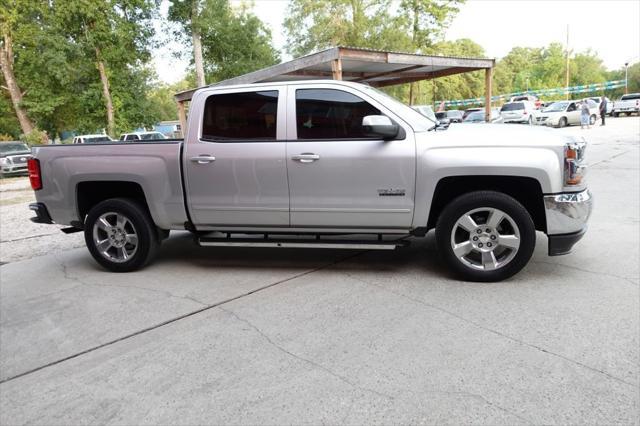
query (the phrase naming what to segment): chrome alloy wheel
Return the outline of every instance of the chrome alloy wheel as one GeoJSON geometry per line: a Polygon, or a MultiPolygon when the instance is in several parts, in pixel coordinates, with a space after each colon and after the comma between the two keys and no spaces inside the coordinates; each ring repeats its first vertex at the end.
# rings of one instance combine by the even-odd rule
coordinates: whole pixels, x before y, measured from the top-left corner
{"type": "Polygon", "coordinates": [[[465,265],[473,269],[486,271],[500,269],[513,260],[517,253],[521,242],[519,229],[514,220],[507,214],[499,209],[486,207],[472,210],[459,217],[452,229],[451,236],[451,247],[456,257],[465,265]]]}
{"type": "Polygon", "coordinates": [[[95,223],[93,229],[93,241],[97,250],[103,257],[112,262],[121,263],[128,261],[136,252],[138,248],[138,236],[135,228],[130,220],[121,213],[108,212],[101,215],[95,223]]]}

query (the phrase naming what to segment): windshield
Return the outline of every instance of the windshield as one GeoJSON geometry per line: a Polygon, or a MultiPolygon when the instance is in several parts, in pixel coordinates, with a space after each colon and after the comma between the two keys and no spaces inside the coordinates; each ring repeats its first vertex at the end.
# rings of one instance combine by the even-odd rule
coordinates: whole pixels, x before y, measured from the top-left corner
{"type": "Polygon", "coordinates": [[[569,104],[569,102],[555,102],[542,110],[545,112],[558,112],[565,111],[567,107],[569,104]]]}
{"type": "Polygon", "coordinates": [[[419,112],[426,117],[435,122],[437,119],[434,113],[432,108],[429,106],[417,106],[416,105],[415,110],[419,112]]]}
{"type": "Polygon", "coordinates": [[[161,133],[157,132],[152,132],[154,133],[146,133],[140,134],[141,141],[142,140],[152,140],[165,139],[163,135],[161,133]]]}
{"type": "Polygon", "coordinates": [[[462,111],[458,110],[449,110],[451,111],[446,111],[448,117],[458,118],[462,117],[463,113],[462,111]]]}
{"type": "Polygon", "coordinates": [[[525,109],[524,104],[525,103],[520,102],[517,102],[513,103],[508,103],[502,106],[501,111],[510,111],[523,110],[525,109]]]}
{"type": "Polygon", "coordinates": [[[112,140],[107,136],[102,136],[98,137],[85,137],[84,142],[87,143],[94,143],[111,142],[112,140]]]}
{"type": "Polygon", "coordinates": [[[397,108],[401,111],[398,115],[407,115],[411,121],[422,123],[425,127],[422,129],[418,128],[413,130],[418,131],[430,130],[436,127],[437,123],[429,118],[423,115],[417,111],[394,98],[379,89],[364,85],[361,85],[357,88],[371,91],[376,95],[380,95],[394,104],[390,109],[397,108]]]}
{"type": "Polygon", "coordinates": [[[14,153],[18,153],[30,151],[30,148],[26,144],[22,143],[14,142],[16,143],[0,143],[0,155],[9,155],[14,153]]]}
{"type": "Polygon", "coordinates": [[[640,99],[640,94],[631,94],[629,95],[624,95],[619,99],[623,101],[626,100],[635,100],[640,99]]]}

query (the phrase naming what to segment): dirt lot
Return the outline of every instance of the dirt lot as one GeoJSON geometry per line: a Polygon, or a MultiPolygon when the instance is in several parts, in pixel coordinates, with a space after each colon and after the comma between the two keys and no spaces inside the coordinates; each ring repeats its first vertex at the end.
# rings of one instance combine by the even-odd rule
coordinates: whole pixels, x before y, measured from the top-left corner
{"type": "Polygon", "coordinates": [[[639,394],[640,118],[626,117],[608,120],[607,126],[584,130],[574,127],[554,131],[585,135],[589,141],[589,181],[596,203],[589,231],[571,255],[551,258],[546,255],[546,237],[542,234],[530,265],[513,279],[500,283],[482,284],[453,281],[438,259],[432,234],[408,248],[389,253],[372,252],[268,249],[208,249],[196,247],[185,233],[171,233],[154,265],[131,274],[110,274],[98,268],[82,246],[81,234],[63,235],[55,227],[30,224],[27,206],[32,196],[25,178],[0,183],[0,259],[8,264],[0,266],[0,424],[12,424],[456,424],[638,424],[639,394]]]}

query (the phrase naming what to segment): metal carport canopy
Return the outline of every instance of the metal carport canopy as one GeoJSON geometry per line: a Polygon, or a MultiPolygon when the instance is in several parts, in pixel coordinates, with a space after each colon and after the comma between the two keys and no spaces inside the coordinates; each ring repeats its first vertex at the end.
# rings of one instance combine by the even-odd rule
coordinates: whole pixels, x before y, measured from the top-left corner
{"type": "MultiPolygon", "coordinates": [[[[376,87],[382,87],[414,82],[478,70],[485,69],[485,99],[491,100],[491,88],[492,70],[495,63],[495,59],[434,56],[338,46],[286,62],[212,84],[206,87],[256,83],[326,78],[364,83],[376,87]]],[[[186,129],[186,117],[184,110],[184,102],[190,100],[197,89],[191,89],[174,95],[179,107],[180,120],[186,129]]],[[[485,102],[485,109],[490,117],[490,102],[485,102]]]]}

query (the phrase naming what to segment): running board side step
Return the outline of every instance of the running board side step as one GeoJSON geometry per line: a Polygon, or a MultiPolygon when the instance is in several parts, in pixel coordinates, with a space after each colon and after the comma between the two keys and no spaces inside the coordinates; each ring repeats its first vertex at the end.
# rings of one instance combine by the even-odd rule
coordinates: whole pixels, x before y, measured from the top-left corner
{"type": "Polygon", "coordinates": [[[357,240],[321,239],[317,238],[313,240],[307,239],[247,238],[220,238],[202,237],[198,239],[199,246],[236,247],[258,247],[303,248],[345,249],[374,250],[393,250],[398,247],[402,246],[406,246],[410,243],[405,240],[357,240]]]}

